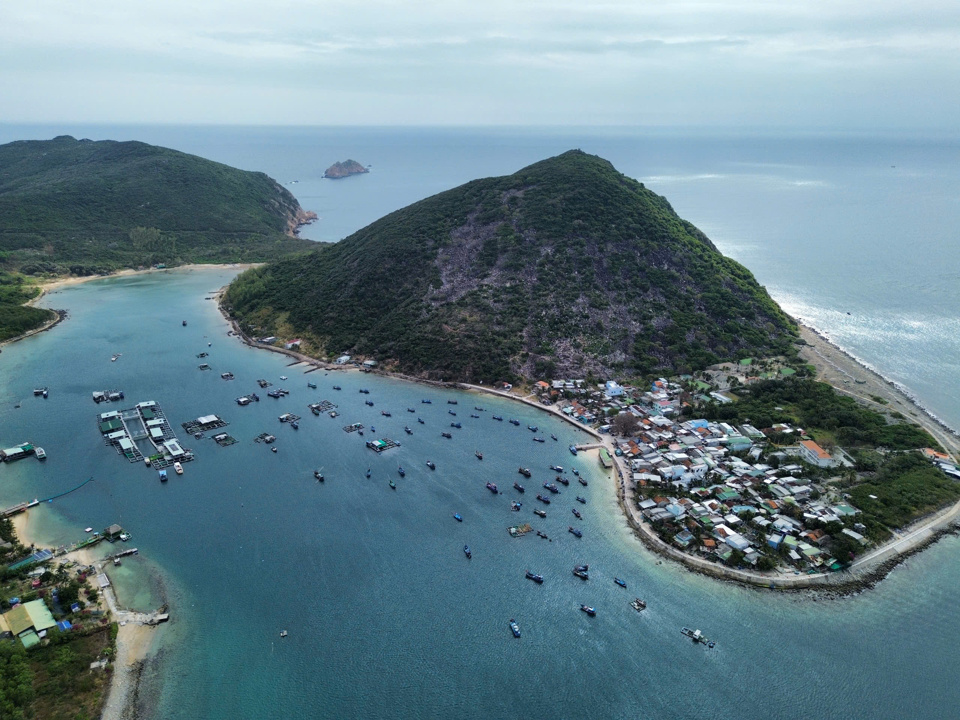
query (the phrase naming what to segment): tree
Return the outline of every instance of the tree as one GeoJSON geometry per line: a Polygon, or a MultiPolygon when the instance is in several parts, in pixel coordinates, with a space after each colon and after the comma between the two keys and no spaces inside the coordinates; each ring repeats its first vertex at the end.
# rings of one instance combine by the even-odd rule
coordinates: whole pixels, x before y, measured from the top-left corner
{"type": "Polygon", "coordinates": [[[625,437],[634,435],[638,429],[639,421],[636,416],[629,412],[622,412],[614,418],[611,424],[615,433],[625,437]]]}

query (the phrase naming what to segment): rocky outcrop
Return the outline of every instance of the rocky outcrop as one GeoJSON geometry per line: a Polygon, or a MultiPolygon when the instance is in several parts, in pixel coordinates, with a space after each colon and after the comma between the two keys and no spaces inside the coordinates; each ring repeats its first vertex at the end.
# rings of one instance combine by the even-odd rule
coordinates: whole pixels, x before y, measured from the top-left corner
{"type": "Polygon", "coordinates": [[[355,160],[349,159],[342,162],[336,162],[325,171],[324,178],[331,179],[338,179],[358,174],[368,173],[370,171],[355,160]]]}

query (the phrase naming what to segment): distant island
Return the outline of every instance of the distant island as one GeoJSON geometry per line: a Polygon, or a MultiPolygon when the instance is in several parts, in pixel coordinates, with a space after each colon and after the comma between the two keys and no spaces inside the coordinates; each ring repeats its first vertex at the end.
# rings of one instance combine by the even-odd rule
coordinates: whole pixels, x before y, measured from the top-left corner
{"type": "Polygon", "coordinates": [[[78,276],[106,275],[119,269],[197,263],[250,263],[312,249],[316,244],[296,236],[299,227],[317,218],[315,214],[304,210],[292,194],[264,173],[245,171],[185,153],[140,142],[90,141],[61,135],[51,140],[11,142],[0,146],[0,340],[18,335],[50,319],[51,312],[21,305],[37,294],[33,279],[67,275],[78,276]]]}
{"type": "Polygon", "coordinates": [[[370,171],[355,160],[349,159],[342,162],[336,162],[325,171],[323,177],[329,179],[338,179],[358,174],[368,173],[370,171]]]}

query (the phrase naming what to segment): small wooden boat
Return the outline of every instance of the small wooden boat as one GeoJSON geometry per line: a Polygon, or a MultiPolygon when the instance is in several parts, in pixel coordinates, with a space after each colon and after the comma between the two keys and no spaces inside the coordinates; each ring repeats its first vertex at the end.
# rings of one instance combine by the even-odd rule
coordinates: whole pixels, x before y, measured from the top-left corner
{"type": "Polygon", "coordinates": [[[475,450],[475,455],[478,460],[483,460],[483,455],[478,449],[476,452],[475,450]]]}
{"type": "Polygon", "coordinates": [[[436,469],[436,464],[432,461],[428,460],[427,462],[426,460],[426,464],[429,469],[434,470],[436,469]]]}
{"type": "Polygon", "coordinates": [[[544,510],[540,509],[536,509],[535,508],[534,513],[535,514],[542,518],[546,518],[547,514],[544,510]]]}
{"type": "Polygon", "coordinates": [[[509,625],[512,633],[515,638],[521,638],[521,632],[518,625],[513,618],[509,621],[509,625]]]}
{"type": "Polygon", "coordinates": [[[588,606],[581,603],[580,609],[584,612],[591,617],[593,617],[596,615],[596,611],[594,607],[588,606]]]}
{"type": "Polygon", "coordinates": [[[473,558],[472,557],[472,552],[469,546],[465,545],[463,549],[465,556],[469,559],[473,558]]]}

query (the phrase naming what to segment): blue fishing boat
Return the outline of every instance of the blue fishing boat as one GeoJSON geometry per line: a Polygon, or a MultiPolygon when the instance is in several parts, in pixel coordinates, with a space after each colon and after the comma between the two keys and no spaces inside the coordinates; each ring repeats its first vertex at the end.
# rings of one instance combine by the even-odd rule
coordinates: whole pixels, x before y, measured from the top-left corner
{"type": "Polygon", "coordinates": [[[502,416],[499,416],[495,415],[491,418],[497,421],[501,421],[502,423],[503,419],[502,416]]]}
{"type": "Polygon", "coordinates": [[[582,538],[582,532],[578,529],[571,526],[568,527],[568,532],[569,532],[578,538],[582,538]]]}
{"type": "Polygon", "coordinates": [[[160,471],[159,469],[159,478],[161,482],[167,482],[168,478],[166,470],[161,469],[160,471]]]}
{"type": "Polygon", "coordinates": [[[458,513],[455,513],[453,517],[455,517],[453,518],[459,522],[462,522],[463,520],[462,516],[458,513]]]}
{"type": "Polygon", "coordinates": [[[572,454],[576,456],[578,453],[578,451],[575,445],[569,445],[569,450],[572,454]]]}
{"type": "Polygon", "coordinates": [[[515,638],[521,638],[521,632],[518,625],[513,618],[509,623],[512,633],[515,638]]]}
{"type": "Polygon", "coordinates": [[[317,385],[316,384],[312,382],[308,382],[307,384],[309,389],[316,389],[317,387],[317,385]]]}
{"type": "Polygon", "coordinates": [[[421,402],[423,404],[430,404],[433,402],[430,400],[426,399],[422,399],[421,402]]]}
{"type": "Polygon", "coordinates": [[[401,477],[403,477],[405,476],[405,472],[402,466],[399,466],[398,468],[398,472],[401,477]]]}
{"type": "Polygon", "coordinates": [[[528,570],[526,573],[525,577],[533,581],[538,584],[543,584],[543,579],[542,575],[532,573],[528,570]]]}
{"type": "Polygon", "coordinates": [[[625,581],[619,578],[615,577],[614,582],[619,586],[623,588],[624,588],[628,587],[625,581]]]}
{"type": "Polygon", "coordinates": [[[582,504],[586,504],[586,500],[581,496],[577,496],[576,499],[576,500],[582,504]]]}
{"type": "Polygon", "coordinates": [[[425,424],[424,420],[420,418],[417,419],[417,420],[419,424],[425,424]]]}
{"type": "Polygon", "coordinates": [[[592,617],[596,615],[596,611],[593,607],[581,604],[580,609],[588,615],[592,617]]]}
{"type": "Polygon", "coordinates": [[[469,546],[465,545],[463,549],[464,553],[468,559],[472,558],[472,553],[469,546]]]}
{"type": "Polygon", "coordinates": [[[532,432],[536,432],[538,431],[538,427],[533,425],[531,425],[527,428],[532,432]]]}
{"type": "Polygon", "coordinates": [[[510,419],[509,422],[514,425],[517,426],[521,425],[520,424],[518,420],[514,419],[510,419]]]}

